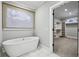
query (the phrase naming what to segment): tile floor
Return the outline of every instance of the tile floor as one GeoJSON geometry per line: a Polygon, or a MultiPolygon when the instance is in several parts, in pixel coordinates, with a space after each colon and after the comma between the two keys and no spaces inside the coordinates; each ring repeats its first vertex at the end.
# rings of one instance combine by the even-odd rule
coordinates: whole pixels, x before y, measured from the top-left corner
{"type": "Polygon", "coordinates": [[[65,57],[77,57],[77,52],[78,54],[77,47],[77,39],[72,39],[66,38],[62,37],[64,38],[58,38],[54,39],[54,52],[60,56],[65,57]]]}
{"type": "MultiPolygon", "coordinates": [[[[48,51],[47,47],[43,46],[45,47],[39,46],[37,49],[28,53],[26,53],[18,57],[60,57],[54,53],[48,51]]],[[[7,57],[9,56],[5,53],[4,52],[2,57],[7,57]]]]}
{"type": "Polygon", "coordinates": [[[31,52],[27,54],[22,55],[21,57],[60,57],[54,53],[49,52],[45,47],[40,47],[38,48],[34,51],[31,52]]]}
{"type": "MultiPolygon", "coordinates": [[[[67,57],[76,57],[77,55],[77,40],[73,39],[61,38],[57,38],[59,39],[55,39],[55,48],[54,46],[55,50],[54,53],[50,53],[48,49],[45,49],[48,47],[43,47],[41,46],[39,47],[35,50],[25,54],[24,54],[19,57],[57,57],[62,56],[67,57]],[[58,56],[58,55],[59,55],[60,56],[58,56]]],[[[8,57],[5,52],[3,55],[3,57],[8,57]]]]}

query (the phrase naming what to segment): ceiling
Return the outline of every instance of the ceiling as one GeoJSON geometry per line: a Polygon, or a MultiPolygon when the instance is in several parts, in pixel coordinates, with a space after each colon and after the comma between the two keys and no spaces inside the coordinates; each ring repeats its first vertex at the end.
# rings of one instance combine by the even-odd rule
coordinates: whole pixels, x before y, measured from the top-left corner
{"type": "Polygon", "coordinates": [[[78,15],[78,2],[69,2],[69,3],[62,5],[54,10],[55,16],[57,18],[61,19],[74,17],[78,15]]]}
{"type": "Polygon", "coordinates": [[[47,2],[45,1],[6,1],[5,3],[16,5],[16,4],[22,6],[31,10],[34,11],[38,8],[45,3],[47,2]]]}

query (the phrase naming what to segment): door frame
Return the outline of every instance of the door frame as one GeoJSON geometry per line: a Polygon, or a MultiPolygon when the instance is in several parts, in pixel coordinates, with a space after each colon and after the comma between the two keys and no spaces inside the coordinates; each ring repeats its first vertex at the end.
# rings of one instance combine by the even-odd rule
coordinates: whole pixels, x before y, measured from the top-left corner
{"type": "Polygon", "coordinates": [[[56,4],[51,6],[50,9],[50,22],[49,20],[50,24],[49,22],[50,34],[50,41],[49,39],[50,47],[50,51],[53,52],[54,52],[54,46],[53,48],[54,40],[54,36],[53,38],[54,32],[51,30],[53,30],[54,22],[53,16],[52,13],[53,15],[53,10],[56,9],[56,8],[61,6],[65,4],[71,2],[69,1],[61,1],[57,3],[56,4]]]}
{"type": "MultiPolygon", "coordinates": [[[[54,36],[54,14],[53,13],[54,13],[54,9],[58,8],[59,7],[63,5],[72,1],[63,1],[63,2],[60,2],[54,5],[53,5],[50,7],[50,47],[52,52],[53,51],[54,52],[54,37],[53,36],[54,36]]],[[[77,33],[77,52],[78,52],[78,33],[77,33]]],[[[78,25],[77,25],[77,28],[78,28],[78,25]]],[[[78,29],[77,30],[78,31],[78,29]]],[[[77,55],[79,55],[77,54],[77,55]]],[[[79,3],[79,2],[78,2],[79,3]]],[[[79,4],[78,5],[79,5],[79,4]]],[[[79,15],[79,14],[78,14],[79,15]]],[[[79,24],[79,23],[78,24],[79,24]]]]}

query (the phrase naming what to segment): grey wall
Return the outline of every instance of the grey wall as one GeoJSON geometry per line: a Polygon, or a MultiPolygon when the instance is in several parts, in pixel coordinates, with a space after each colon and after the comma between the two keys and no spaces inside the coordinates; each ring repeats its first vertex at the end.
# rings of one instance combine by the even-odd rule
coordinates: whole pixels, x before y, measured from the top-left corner
{"type": "Polygon", "coordinates": [[[2,2],[0,0],[0,44],[1,46],[2,38],[2,2]]]}

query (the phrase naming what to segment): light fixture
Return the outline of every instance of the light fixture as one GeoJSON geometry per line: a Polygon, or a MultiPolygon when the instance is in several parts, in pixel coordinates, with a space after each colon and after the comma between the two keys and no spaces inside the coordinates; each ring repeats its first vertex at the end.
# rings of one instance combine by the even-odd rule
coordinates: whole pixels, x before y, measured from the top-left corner
{"type": "Polygon", "coordinates": [[[65,11],[68,11],[66,8],[65,11]]]}

